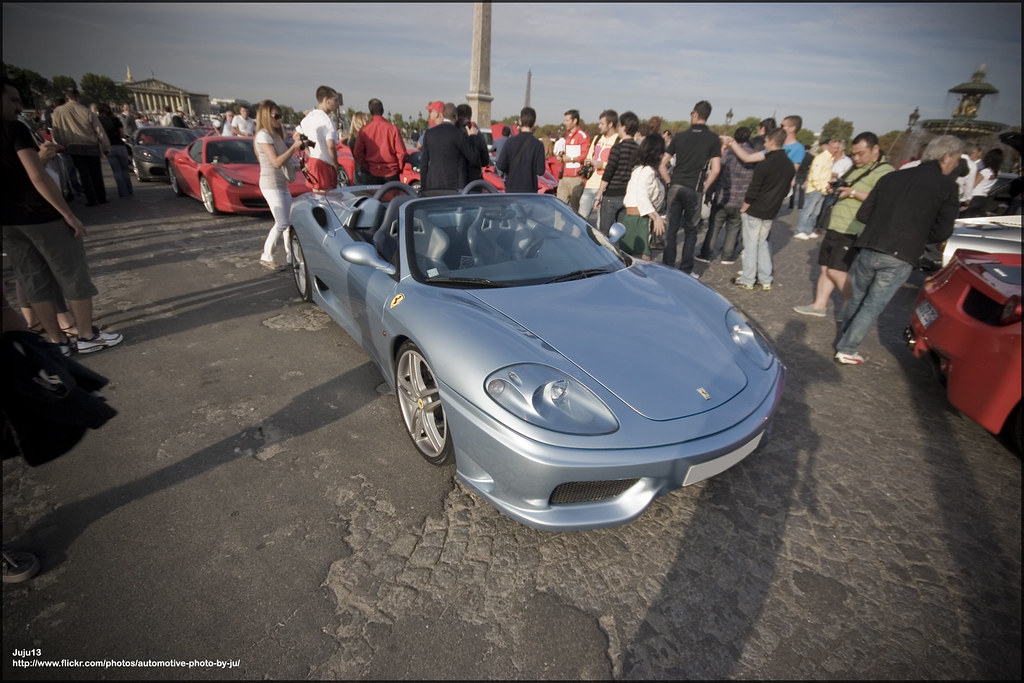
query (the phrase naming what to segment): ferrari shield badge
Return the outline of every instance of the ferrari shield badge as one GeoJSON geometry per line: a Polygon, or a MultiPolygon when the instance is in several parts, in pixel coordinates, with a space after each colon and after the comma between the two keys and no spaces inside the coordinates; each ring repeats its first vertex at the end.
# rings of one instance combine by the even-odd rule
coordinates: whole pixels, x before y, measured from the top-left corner
{"type": "Polygon", "coordinates": [[[390,305],[390,308],[394,308],[401,303],[405,299],[404,294],[399,294],[392,298],[390,305]]]}
{"type": "Polygon", "coordinates": [[[702,387],[698,387],[697,390],[700,395],[706,400],[710,400],[710,395],[706,390],[706,389],[702,387]]]}

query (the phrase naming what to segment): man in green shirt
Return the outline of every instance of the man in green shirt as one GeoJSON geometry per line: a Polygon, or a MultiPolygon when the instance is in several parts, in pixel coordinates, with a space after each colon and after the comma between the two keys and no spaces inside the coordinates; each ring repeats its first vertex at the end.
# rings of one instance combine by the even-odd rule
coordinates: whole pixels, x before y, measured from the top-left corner
{"type": "Polygon", "coordinates": [[[854,138],[850,152],[855,166],[837,181],[838,201],[833,206],[827,230],[823,238],[819,257],[820,273],[813,303],[794,307],[794,311],[803,315],[825,318],[829,300],[834,290],[839,288],[844,306],[850,297],[848,273],[856,255],[854,244],[864,227],[856,218],[857,211],[881,177],[894,170],[890,164],[883,160],[877,135],[870,132],[863,132],[854,138]]]}

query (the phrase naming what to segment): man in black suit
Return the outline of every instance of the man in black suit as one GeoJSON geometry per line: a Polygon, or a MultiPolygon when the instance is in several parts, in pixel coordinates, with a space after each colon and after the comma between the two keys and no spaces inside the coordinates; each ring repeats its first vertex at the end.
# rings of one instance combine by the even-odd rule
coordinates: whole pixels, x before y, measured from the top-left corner
{"type": "Polygon", "coordinates": [[[466,131],[455,125],[457,110],[455,105],[449,102],[445,104],[442,112],[443,122],[424,132],[420,166],[421,176],[421,196],[456,193],[468,183],[468,168],[470,163],[477,159],[476,146],[471,143],[472,130],[468,136],[466,131]]]}

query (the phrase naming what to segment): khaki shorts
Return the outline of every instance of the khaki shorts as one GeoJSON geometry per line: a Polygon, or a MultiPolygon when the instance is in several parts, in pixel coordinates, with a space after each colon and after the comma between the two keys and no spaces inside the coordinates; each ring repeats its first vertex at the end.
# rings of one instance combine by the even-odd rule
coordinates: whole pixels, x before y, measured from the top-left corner
{"type": "Polygon", "coordinates": [[[18,283],[30,304],[56,300],[63,289],[63,296],[69,300],[84,300],[95,296],[98,292],[89,275],[83,239],[75,237],[70,227],[62,219],[54,222],[31,225],[3,225],[3,242],[18,283]]]}

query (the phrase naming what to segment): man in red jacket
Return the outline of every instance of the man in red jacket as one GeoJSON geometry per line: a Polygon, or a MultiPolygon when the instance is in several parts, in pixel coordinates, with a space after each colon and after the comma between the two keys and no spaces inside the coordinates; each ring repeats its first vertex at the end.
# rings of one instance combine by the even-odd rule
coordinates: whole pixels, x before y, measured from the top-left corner
{"type": "Polygon", "coordinates": [[[406,145],[397,127],[383,118],[384,108],[382,103],[378,98],[369,99],[368,109],[372,119],[359,132],[353,152],[356,162],[367,171],[370,177],[369,184],[382,184],[386,182],[399,179],[407,154],[406,145]]]}
{"type": "Polygon", "coordinates": [[[585,179],[579,175],[582,163],[586,159],[590,144],[589,138],[579,125],[580,114],[578,110],[572,109],[565,112],[564,121],[566,132],[566,142],[565,151],[559,155],[559,161],[563,164],[562,174],[557,190],[557,197],[568,204],[574,212],[578,212],[583,191],[585,179]]]}

